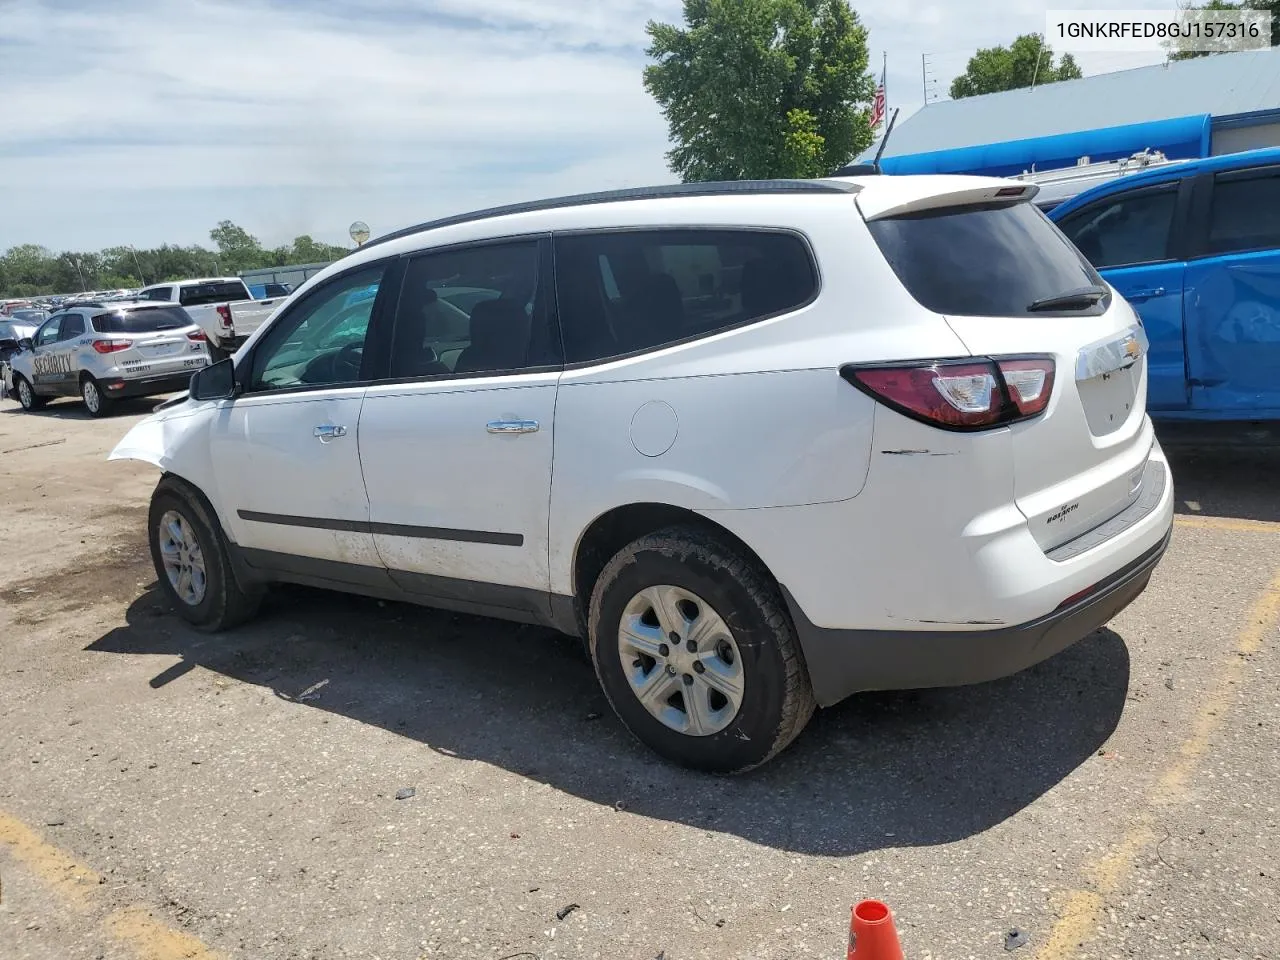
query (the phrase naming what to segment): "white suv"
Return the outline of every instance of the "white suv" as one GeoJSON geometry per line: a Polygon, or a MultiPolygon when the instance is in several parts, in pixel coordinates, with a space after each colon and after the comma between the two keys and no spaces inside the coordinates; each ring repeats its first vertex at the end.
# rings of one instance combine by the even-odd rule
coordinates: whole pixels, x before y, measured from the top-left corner
{"type": "Polygon", "coordinates": [[[1143,590],[1171,535],[1173,486],[1145,410],[1146,340],[1133,312],[1030,202],[1036,186],[974,177],[869,177],[838,180],[689,185],[584,196],[480,212],[416,227],[368,244],[311,279],[235,357],[199,372],[189,397],[136,426],[110,456],[150,461],[165,472],[152,501],[148,531],[160,584],[185,619],[214,631],[249,618],[265,584],[290,581],[552,626],[585,638],[608,699],[636,737],[673,761],[728,772],[763,764],[797,735],[815,709],[859,691],[973,683],[1006,675],[1051,656],[1107,621],[1143,590]]]}

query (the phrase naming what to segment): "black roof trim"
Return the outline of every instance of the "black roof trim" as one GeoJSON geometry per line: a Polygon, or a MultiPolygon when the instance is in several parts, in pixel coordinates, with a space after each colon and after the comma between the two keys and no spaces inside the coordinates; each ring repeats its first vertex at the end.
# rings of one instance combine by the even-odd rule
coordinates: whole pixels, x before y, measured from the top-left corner
{"type": "Polygon", "coordinates": [[[686,183],[595,192],[495,207],[448,217],[407,227],[368,241],[351,253],[365,250],[369,247],[434,229],[503,216],[604,203],[677,197],[698,197],[743,194],[836,194],[857,192],[858,186],[825,181],[776,179],[686,183]]]}
{"type": "Polygon", "coordinates": [[[854,163],[844,166],[831,175],[836,177],[851,176],[880,175],[882,170],[875,164],[854,163]]]}

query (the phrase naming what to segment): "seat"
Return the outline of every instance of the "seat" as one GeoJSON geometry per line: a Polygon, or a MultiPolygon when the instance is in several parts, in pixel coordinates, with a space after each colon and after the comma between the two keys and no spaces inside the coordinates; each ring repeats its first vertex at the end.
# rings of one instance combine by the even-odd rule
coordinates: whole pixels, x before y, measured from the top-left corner
{"type": "Polygon", "coordinates": [[[479,302],[471,313],[470,345],[463,350],[457,359],[454,372],[459,373],[521,369],[526,366],[530,339],[531,321],[524,304],[508,299],[497,299],[479,302]]]}
{"type": "Polygon", "coordinates": [[[683,297],[677,282],[667,273],[651,273],[640,285],[627,294],[619,331],[625,351],[638,350],[681,339],[687,335],[683,297]]]}
{"type": "Polygon", "coordinates": [[[397,314],[391,374],[393,378],[430,376],[450,373],[449,368],[439,360],[434,348],[427,343],[430,333],[431,309],[438,299],[436,292],[431,288],[416,285],[405,289],[397,314]]]}

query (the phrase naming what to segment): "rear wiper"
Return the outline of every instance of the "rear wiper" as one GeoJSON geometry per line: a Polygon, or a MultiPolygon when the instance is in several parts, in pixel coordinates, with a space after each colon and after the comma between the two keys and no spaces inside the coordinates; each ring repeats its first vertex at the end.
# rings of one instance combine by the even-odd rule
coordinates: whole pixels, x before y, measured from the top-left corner
{"type": "Polygon", "coordinates": [[[1058,309],[1078,309],[1094,305],[1108,295],[1109,291],[1105,288],[1095,285],[1091,285],[1072,290],[1053,296],[1034,300],[1026,309],[1030,312],[1034,312],[1058,309]]]}

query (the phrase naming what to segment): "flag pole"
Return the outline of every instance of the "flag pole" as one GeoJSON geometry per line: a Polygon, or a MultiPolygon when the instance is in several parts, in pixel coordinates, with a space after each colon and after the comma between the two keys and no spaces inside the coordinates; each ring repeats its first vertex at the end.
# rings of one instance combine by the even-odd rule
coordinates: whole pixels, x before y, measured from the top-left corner
{"type": "Polygon", "coordinates": [[[888,115],[887,86],[887,51],[882,51],[882,76],[881,85],[885,92],[885,114],[888,115]]]}

